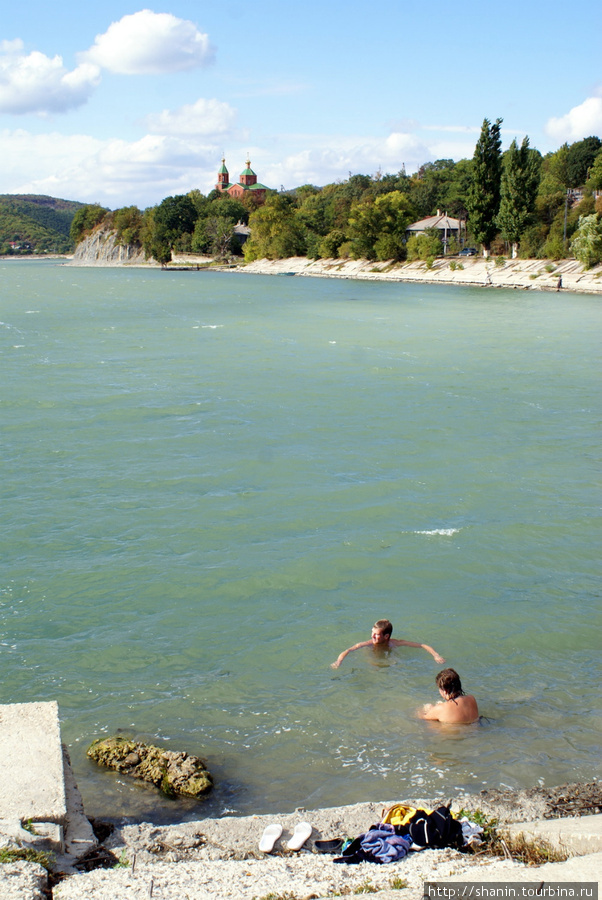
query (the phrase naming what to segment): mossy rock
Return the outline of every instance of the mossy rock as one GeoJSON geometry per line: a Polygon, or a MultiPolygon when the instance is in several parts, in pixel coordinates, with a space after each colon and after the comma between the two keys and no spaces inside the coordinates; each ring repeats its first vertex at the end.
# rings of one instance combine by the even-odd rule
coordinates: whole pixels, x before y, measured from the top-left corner
{"type": "Polygon", "coordinates": [[[213,781],[204,761],[183,751],[176,752],[121,737],[111,737],[94,741],[87,750],[87,756],[99,764],[151,783],[170,796],[180,795],[189,797],[200,798],[212,788],[213,781]]]}

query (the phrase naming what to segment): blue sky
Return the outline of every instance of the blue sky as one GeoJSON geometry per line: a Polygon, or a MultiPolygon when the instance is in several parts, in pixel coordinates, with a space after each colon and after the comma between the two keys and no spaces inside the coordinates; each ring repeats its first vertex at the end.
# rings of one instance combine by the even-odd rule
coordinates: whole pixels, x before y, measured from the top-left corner
{"type": "Polygon", "coordinates": [[[544,153],[594,133],[602,137],[602,3],[598,0],[509,0],[497,6],[472,0],[456,5],[447,2],[305,0],[303,4],[263,0],[241,4],[228,0],[215,4],[169,0],[149,8],[140,3],[112,0],[89,7],[67,0],[52,4],[32,0],[27,4],[5,4],[0,27],[0,193],[41,193],[116,207],[135,204],[143,208],[195,187],[206,193],[213,188],[223,152],[232,180],[237,180],[248,154],[260,181],[275,188],[339,181],[354,173],[398,172],[404,164],[410,174],[429,159],[471,157],[483,119],[503,118],[504,146],[528,133],[531,144],[544,153]]]}

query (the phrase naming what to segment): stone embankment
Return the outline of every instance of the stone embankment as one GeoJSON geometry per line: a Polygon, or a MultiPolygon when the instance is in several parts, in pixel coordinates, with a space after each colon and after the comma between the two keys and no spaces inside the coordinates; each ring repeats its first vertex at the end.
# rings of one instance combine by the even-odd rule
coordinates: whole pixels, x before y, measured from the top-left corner
{"type": "MultiPolygon", "coordinates": [[[[165,270],[181,268],[241,272],[251,274],[307,276],[394,282],[408,282],[505,288],[525,290],[563,291],[602,294],[602,264],[585,271],[580,263],[574,259],[556,261],[548,260],[506,260],[477,257],[451,257],[438,259],[429,267],[422,261],[402,263],[344,259],[328,259],[312,260],[305,257],[297,257],[278,260],[259,260],[252,263],[220,266],[211,258],[197,254],[176,254],[165,270]]],[[[146,260],[140,246],[119,245],[115,232],[98,230],[79,244],[69,264],[81,266],[159,266],[154,260],[146,260]]]]}
{"type": "Polygon", "coordinates": [[[535,290],[581,292],[602,294],[602,264],[584,272],[582,264],[573,259],[557,261],[541,260],[505,260],[497,264],[495,260],[478,257],[436,259],[431,267],[420,261],[407,263],[377,262],[364,260],[338,259],[311,260],[303,257],[278,260],[259,260],[239,267],[234,271],[247,273],[341,278],[365,280],[399,282],[412,282],[535,290]]]}
{"type": "MultiPolygon", "coordinates": [[[[68,756],[61,746],[57,703],[0,705],[0,856],[10,860],[0,864],[0,900],[147,900],[256,900],[270,897],[274,900],[322,900],[336,896],[370,892],[378,900],[399,900],[423,897],[424,881],[484,883],[526,883],[534,895],[552,896],[541,889],[557,882],[599,883],[602,871],[602,786],[597,782],[521,792],[493,791],[453,799],[452,809],[479,810],[498,817],[508,835],[524,834],[526,838],[560,850],[567,860],[530,868],[511,859],[498,859],[450,849],[425,849],[387,866],[363,862],[358,865],[335,864],[332,857],[317,852],[316,840],[355,837],[379,821],[390,801],[282,814],[208,819],[168,826],[105,823],[104,836],[99,838],[84,815],[81,798],[72,777],[68,756]],[[300,821],[310,822],[313,832],[299,852],[288,849],[288,842],[300,821]],[[259,852],[259,843],[266,826],[276,822],[283,830],[271,853],[259,852]],[[14,857],[26,851],[53,851],[52,875],[36,861],[14,857]]],[[[412,806],[434,805],[416,799],[412,806]]]]}

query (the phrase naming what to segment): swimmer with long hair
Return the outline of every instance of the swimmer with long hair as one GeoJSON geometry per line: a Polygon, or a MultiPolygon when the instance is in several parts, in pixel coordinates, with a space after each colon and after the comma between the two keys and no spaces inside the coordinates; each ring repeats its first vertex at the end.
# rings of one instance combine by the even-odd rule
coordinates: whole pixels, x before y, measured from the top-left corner
{"type": "Polygon", "coordinates": [[[431,721],[437,721],[448,724],[470,724],[480,719],[476,700],[473,695],[468,695],[463,691],[460,678],[457,672],[451,668],[447,668],[438,673],[436,677],[436,683],[443,700],[435,704],[427,704],[416,712],[420,718],[431,721]]]}

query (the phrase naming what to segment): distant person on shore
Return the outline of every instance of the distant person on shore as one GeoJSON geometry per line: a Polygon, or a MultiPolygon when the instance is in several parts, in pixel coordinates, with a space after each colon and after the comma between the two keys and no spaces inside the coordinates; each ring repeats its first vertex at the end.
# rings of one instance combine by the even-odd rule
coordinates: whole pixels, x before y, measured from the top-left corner
{"type": "Polygon", "coordinates": [[[431,721],[437,721],[448,724],[470,724],[479,719],[479,714],[476,700],[473,695],[468,695],[463,691],[459,675],[453,668],[447,668],[438,673],[436,677],[436,683],[443,700],[435,704],[427,704],[418,711],[418,716],[423,719],[431,721]]]}
{"type": "Polygon", "coordinates": [[[371,639],[366,641],[361,642],[343,651],[339,656],[335,662],[331,664],[331,668],[338,668],[348,654],[358,649],[371,646],[375,652],[381,652],[394,647],[406,646],[424,649],[432,655],[437,663],[441,664],[446,661],[431,647],[426,644],[391,638],[393,626],[389,620],[383,619],[376,622],[372,629],[371,639]]]}
{"type": "Polygon", "coordinates": [[[562,288],[562,276],[561,274],[558,278],[556,291],[560,291],[562,288]]]}

